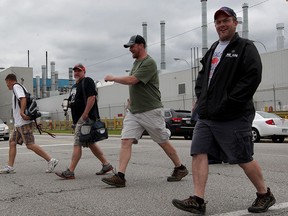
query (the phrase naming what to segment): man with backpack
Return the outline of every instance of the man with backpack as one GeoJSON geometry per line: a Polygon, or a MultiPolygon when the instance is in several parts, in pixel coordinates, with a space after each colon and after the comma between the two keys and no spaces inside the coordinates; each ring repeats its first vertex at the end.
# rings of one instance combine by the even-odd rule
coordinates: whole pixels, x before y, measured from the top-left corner
{"type": "Polygon", "coordinates": [[[58,160],[49,156],[50,155],[43,150],[39,145],[35,144],[35,140],[33,132],[34,128],[34,124],[30,116],[26,116],[25,112],[27,100],[25,96],[25,91],[28,92],[22,84],[17,83],[17,78],[15,74],[8,74],[5,79],[8,89],[13,91],[12,98],[12,106],[14,122],[14,127],[13,132],[10,137],[9,144],[9,157],[8,164],[4,168],[0,170],[0,174],[11,174],[15,173],[14,164],[16,156],[17,148],[17,144],[21,145],[24,143],[29,150],[31,150],[44,159],[48,162],[48,167],[46,171],[48,173],[54,172],[54,169],[58,163],[58,160]]]}

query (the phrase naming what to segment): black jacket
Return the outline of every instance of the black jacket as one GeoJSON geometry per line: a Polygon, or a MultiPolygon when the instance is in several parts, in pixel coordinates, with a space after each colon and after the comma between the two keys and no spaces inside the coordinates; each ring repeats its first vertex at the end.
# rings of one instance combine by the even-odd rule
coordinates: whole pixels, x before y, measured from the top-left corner
{"type": "Polygon", "coordinates": [[[195,89],[198,105],[197,110],[200,119],[209,119],[217,121],[224,121],[231,120],[256,113],[253,102],[253,96],[261,81],[262,69],[262,63],[258,52],[252,41],[242,38],[236,33],[225,49],[215,71],[208,88],[208,79],[211,63],[213,53],[219,42],[215,42],[207,52],[201,61],[203,68],[199,73],[196,82],[195,89]]]}

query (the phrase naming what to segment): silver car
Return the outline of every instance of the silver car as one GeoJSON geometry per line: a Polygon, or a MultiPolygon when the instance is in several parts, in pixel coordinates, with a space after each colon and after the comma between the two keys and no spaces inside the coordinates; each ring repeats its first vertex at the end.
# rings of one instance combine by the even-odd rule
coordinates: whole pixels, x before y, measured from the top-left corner
{"type": "Polygon", "coordinates": [[[4,138],[4,140],[9,140],[9,135],[10,131],[8,125],[0,119],[0,138],[4,138]]]}
{"type": "Polygon", "coordinates": [[[261,138],[267,138],[272,139],[272,141],[276,143],[280,143],[284,142],[286,136],[287,138],[288,136],[288,120],[281,117],[273,113],[270,113],[262,111],[256,111],[255,117],[253,121],[252,128],[252,138],[254,142],[259,142],[261,138]]]}

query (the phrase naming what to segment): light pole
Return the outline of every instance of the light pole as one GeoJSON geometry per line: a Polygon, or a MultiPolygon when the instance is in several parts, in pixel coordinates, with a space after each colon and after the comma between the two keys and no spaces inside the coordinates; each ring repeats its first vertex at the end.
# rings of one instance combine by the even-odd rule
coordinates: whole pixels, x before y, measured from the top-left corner
{"type": "Polygon", "coordinates": [[[174,58],[175,61],[185,61],[187,63],[188,67],[189,69],[190,67],[191,77],[192,91],[192,106],[194,103],[194,93],[193,95],[194,91],[193,77],[192,62],[192,58],[191,60],[191,64],[188,64],[190,63],[186,60],[181,58],[174,58]]]}

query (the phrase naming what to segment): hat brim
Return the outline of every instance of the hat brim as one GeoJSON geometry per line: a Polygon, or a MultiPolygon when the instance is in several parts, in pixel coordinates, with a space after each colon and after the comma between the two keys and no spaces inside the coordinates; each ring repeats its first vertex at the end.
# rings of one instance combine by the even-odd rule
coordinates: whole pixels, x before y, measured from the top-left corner
{"type": "Polygon", "coordinates": [[[129,43],[122,45],[125,47],[123,48],[128,48],[135,44],[136,43],[129,43]]]}
{"type": "Polygon", "coordinates": [[[214,20],[216,20],[218,15],[220,14],[224,14],[230,17],[234,17],[228,12],[220,9],[219,10],[215,12],[214,16],[214,20]]]}
{"type": "Polygon", "coordinates": [[[82,71],[84,71],[83,68],[79,67],[74,67],[73,70],[78,69],[82,71]]]}

